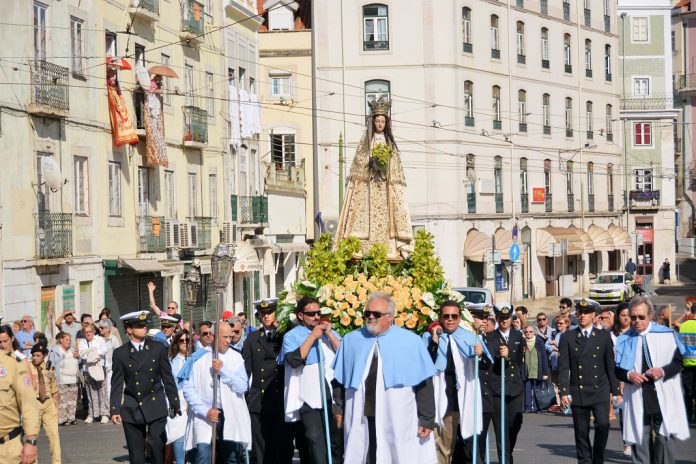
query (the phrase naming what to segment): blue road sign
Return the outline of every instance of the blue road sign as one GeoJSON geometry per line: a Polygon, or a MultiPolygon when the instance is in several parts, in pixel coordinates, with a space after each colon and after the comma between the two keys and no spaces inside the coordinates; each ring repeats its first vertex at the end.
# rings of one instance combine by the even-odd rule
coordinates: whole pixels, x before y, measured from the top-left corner
{"type": "Polygon", "coordinates": [[[521,251],[519,246],[517,243],[513,243],[510,248],[509,253],[509,254],[511,261],[516,262],[519,260],[520,254],[521,251]]]}

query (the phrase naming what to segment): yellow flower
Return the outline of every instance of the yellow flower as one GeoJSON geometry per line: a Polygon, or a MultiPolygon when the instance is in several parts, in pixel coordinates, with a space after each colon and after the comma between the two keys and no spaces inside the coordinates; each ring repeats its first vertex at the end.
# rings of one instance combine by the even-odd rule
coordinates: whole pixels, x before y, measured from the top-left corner
{"type": "Polygon", "coordinates": [[[326,306],[333,307],[331,306],[336,306],[336,302],[332,299],[329,299],[325,301],[326,306]]]}
{"type": "Polygon", "coordinates": [[[334,318],[338,318],[340,314],[340,311],[338,309],[334,309],[332,312],[332,317],[334,318]]]}
{"type": "Polygon", "coordinates": [[[348,308],[347,311],[348,315],[352,317],[356,316],[355,315],[355,310],[352,308],[348,308]]]}
{"type": "Polygon", "coordinates": [[[362,306],[361,301],[357,300],[351,304],[354,309],[357,309],[362,306]]]}
{"type": "Polygon", "coordinates": [[[390,294],[394,293],[393,292],[393,288],[389,286],[385,286],[383,289],[383,292],[390,294]]]}
{"type": "Polygon", "coordinates": [[[359,293],[358,296],[359,302],[363,303],[365,302],[367,298],[367,294],[365,293],[359,293]]]}
{"type": "Polygon", "coordinates": [[[424,305],[420,299],[419,299],[415,301],[415,307],[418,309],[422,309],[424,305]]]}
{"type": "Polygon", "coordinates": [[[344,302],[343,302],[339,304],[339,309],[344,311],[348,309],[349,307],[348,303],[344,302]]]}
{"type": "Polygon", "coordinates": [[[429,307],[425,306],[424,305],[421,309],[420,307],[420,311],[424,316],[428,316],[430,312],[431,311],[429,307]]]}
{"type": "Polygon", "coordinates": [[[417,320],[419,318],[420,314],[416,311],[415,310],[412,314],[411,312],[411,319],[417,320]]]}
{"type": "Polygon", "coordinates": [[[399,319],[401,319],[403,321],[407,320],[409,317],[409,313],[403,312],[399,315],[399,319]]]}
{"type": "Polygon", "coordinates": [[[340,324],[346,327],[350,325],[351,320],[350,317],[346,316],[340,319],[340,324]]]}
{"type": "Polygon", "coordinates": [[[406,309],[410,310],[413,306],[413,300],[412,302],[411,298],[406,298],[403,304],[406,309]]]}
{"type": "Polygon", "coordinates": [[[334,296],[335,300],[340,301],[344,299],[344,293],[337,290],[336,290],[334,294],[334,296]]]}
{"type": "Polygon", "coordinates": [[[398,318],[395,320],[395,324],[400,327],[403,327],[404,325],[404,321],[402,319],[398,318]]]}
{"type": "Polygon", "coordinates": [[[345,299],[348,303],[352,304],[353,303],[357,300],[357,298],[354,294],[350,293],[352,294],[348,294],[345,299]]]}
{"type": "Polygon", "coordinates": [[[406,327],[410,329],[414,329],[416,327],[417,323],[417,319],[411,319],[406,322],[406,327]]]}
{"type": "Polygon", "coordinates": [[[358,327],[360,327],[364,325],[364,322],[362,318],[358,317],[354,320],[354,325],[358,327]]]}
{"type": "Polygon", "coordinates": [[[395,308],[396,312],[400,312],[403,311],[403,304],[399,302],[398,301],[395,305],[395,308]]]}

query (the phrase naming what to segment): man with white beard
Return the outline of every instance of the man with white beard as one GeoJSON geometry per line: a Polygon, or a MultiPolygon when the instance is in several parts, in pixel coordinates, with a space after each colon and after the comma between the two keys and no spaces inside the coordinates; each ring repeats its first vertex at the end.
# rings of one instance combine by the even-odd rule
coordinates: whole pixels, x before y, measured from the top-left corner
{"type": "Polygon", "coordinates": [[[345,464],[384,464],[414,462],[421,464],[433,464],[437,462],[433,432],[435,424],[435,403],[432,377],[436,374],[434,365],[421,339],[415,334],[392,324],[395,316],[395,304],[389,294],[377,292],[369,295],[364,313],[366,326],[345,336],[337,354],[334,366],[334,377],[345,389],[344,431],[345,439],[345,464]]]}

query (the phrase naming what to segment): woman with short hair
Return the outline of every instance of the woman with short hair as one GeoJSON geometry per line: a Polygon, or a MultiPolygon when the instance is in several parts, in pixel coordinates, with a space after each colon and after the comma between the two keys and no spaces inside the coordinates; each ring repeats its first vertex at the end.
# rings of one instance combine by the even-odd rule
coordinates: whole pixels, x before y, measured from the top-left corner
{"type": "Polygon", "coordinates": [[[71,350],[72,339],[70,334],[62,331],[56,335],[56,344],[49,355],[49,360],[53,366],[56,374],[56,379],[58,386],[58,424],[62,426],[74,425],[77,423],[75,416],[78,394],[79,354],[77,349],[71,350]]]}
{"type": "Polygon", "coordinates": [[[172,453],[177,464],[186,462],[185,459],[184,438],[185,428],[188,421],[187,410],[187,404],[183,394],[183,390],[178,381],[177,376],[187,359],[192,354],[194,345],[193,338],[188,330],[184,329],[174,335],[168,351],[168,355],[172,368],[172,373],[177,382],[177,386],[179,390],[179,398],[182,415],[167,419],[167,434],[168,440],[167,449],[165,452],[165,461],[171,464],[171,455],[172,453]]]}
{"type": "Polygon", "coordinates": [[[85,338],[80,340],[78,344],[78,349],[80,357],[83,362],[83,367],[84,383],[87,391],[88,403],[88,415],[84,423],[89,424],[94,423],[94,418],[101,418],[101,423],[106,424],[109,422],[109,399],[107,395],[105,377],[105,368],[107,352],[106,344],[102,338],[96,336],[96,325],[88,323],[83,325],[82,333],[85,338]]]}

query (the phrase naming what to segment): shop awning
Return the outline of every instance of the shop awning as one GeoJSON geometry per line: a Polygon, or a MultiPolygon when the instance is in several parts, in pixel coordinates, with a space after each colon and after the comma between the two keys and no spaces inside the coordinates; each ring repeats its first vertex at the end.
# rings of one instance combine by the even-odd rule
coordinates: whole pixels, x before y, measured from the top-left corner
{"type": "Polygon", "coordinates": [[[464,259],[467,260],[477,262],[484,262],[486,257],[486,253],[492,249],[492,242],[491,237],[477,230],[470,230],[466,238],[464,246],[464,259]]]}
{"type": "Polygon", "coordinates": [[[262,263],[259,258],[255,248],[247,241],[238,241],[235,253],[237,259],[234,266],[234,272],[244,272],[261,271],[263,267],[262,263]]]}
{"type": "Polygon", "coordinates": [[[592,224],[588,229],[588,233],[593,242],[595,251],[614,251],[614,243],[612,238],[608,231],[596,225],[592,224]]]}
{"type": "Polygon", "coordinates": [[[633,245],[631,238],[627,231],[623,228],[612,224],[608,227],[607,232],[611,235],[614,245],[614,250],[631,250],[633,245]]]}
{"type": "Polygon", "coordinates": [[[585,252],[585,245],[580,234],[577,233],[577,229],[573,228],[548,227],[537,229],[537,243],[536,248],[538,256],[553,257],[552,251],[550,245],[555,244],[561,244],[563,240],[567,240],[567,255],[579,255],[585,252]]]}
{"type": "Polygon", "coordinates": [[[580,228],[574,226],[570,226],[569,229],[573,230],[579,237],[582,242],[583,251],[587,253],[593,253],[595,250],[593,242],[590,236],[587,232],[580,228]]]}
{"type": "Polygon", "coordinates": [[[160,263],[156,260],[152,259],[129,259],[119,258],[118,260],[119,266],[128,268],[138,273],[153,273],[157,272],[168,271],[168,268],[160,263]]]}
{"type": "Polygon", "coordinates": [[[498,229],[495,234],[495,243],[496,249],[500,251],[500,255],[502,260],[510,260],[509,251],[512,244],[513,243],[512,232],[504,229],[498,229]]]}
{"type": "Polygon", "coordinates": [[[310,248],[308,244],[299,242],[295,243],[274,243],[273,250],[274,253],[283,253],[302,252],[306,252],[310,248]]]}

